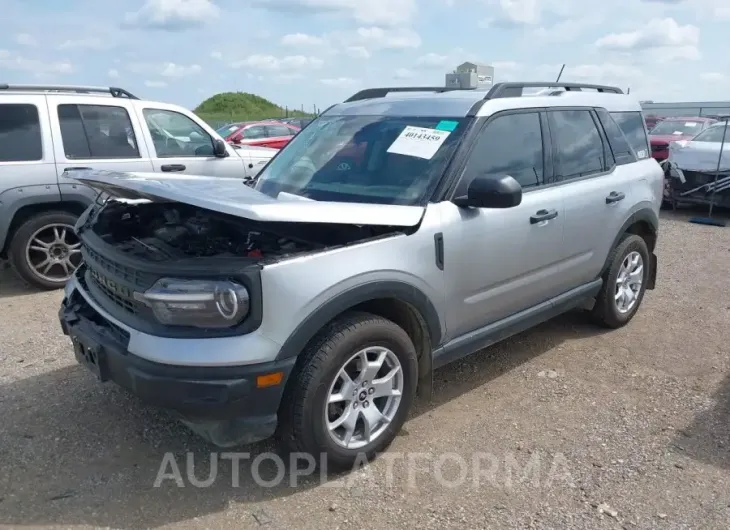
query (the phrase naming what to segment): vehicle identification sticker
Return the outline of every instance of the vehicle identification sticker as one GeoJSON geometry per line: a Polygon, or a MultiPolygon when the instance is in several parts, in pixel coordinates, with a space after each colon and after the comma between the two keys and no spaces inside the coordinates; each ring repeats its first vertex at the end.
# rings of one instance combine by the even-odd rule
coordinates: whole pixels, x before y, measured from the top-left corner
{"type": "Polygon", "coordinates": [[[637,153],[638,158],[642,159],[646,157],[647,155],[647,154],[646,150],[639,150],[637,153]]]}
{"type": "Polygon", "coordinates": [[[432,158],[449,135],[451,131],[446,131],[434,129],[411,126],[406,126],[398,137],[386,151],[391,153],[428,159],[432,158]]]}
{"type": "Polygon", "coordinates": [[[695,122],[685,122],[685,124],[683,124],[687,127],[696,127],[697,125],[697,123],[695,122]]]}

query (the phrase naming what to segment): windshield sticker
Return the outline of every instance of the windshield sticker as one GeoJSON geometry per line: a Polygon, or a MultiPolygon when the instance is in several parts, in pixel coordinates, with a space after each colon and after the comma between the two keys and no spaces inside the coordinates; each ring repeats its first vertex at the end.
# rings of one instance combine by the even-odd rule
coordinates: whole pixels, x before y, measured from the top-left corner
{"type": "Polygon", "coordinates": [[[675,131],[674,130],[673,135],[681,135],[684,133],[681,131],[675,131]]]}
{"type": "Polygon", "coordinates": [[[646,158],[647,154],[646,150],[639,150],[637,154],[638,158],[640,158],[641,159],[646,158]]]}
{"type": "Polygon", "coordinates": [[[436,125],[436,130],[447,131],[451,132],[455,130],[459,123],[455,121],[443,120],[436,125]]]}
{"type": "Polygon", "coordinates": [[[451,132],[440,130],[410,126],[406,126],[396,140],[392,143],[386,152],[427,159],[431,159],[451,132]]]}
{"type": "Polygon", "coordinates": [[[696,127],[697,125],[697,123],[695,122],[685,122],[685,127],[696,127]]]}

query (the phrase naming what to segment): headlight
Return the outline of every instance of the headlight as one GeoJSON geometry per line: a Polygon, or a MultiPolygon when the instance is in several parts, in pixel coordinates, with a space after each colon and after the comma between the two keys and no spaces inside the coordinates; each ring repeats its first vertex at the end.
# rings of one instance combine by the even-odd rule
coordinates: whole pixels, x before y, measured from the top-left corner
{"type": "Polygon", "coordinates": [[[228,328],[238,325],[249,312],[249,293],[243,285],[228,281],[189,280],[165,278],[159,280],[144,293],[136,293],[135,298],[149,306],[160,323],[175,326],[190,326],[200,328],[228,328]]]}

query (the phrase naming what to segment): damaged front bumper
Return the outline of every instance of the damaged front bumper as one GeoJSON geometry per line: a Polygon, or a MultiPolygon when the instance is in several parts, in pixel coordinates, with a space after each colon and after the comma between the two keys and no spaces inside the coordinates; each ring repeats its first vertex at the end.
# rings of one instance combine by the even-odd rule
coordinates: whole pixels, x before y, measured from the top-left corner
{"type": "Polygon", "coordinates": [[[190,428],[216,445],[226,447],[255,442],[270,437],[277,428],[277,413],[286,382],[296,359],[234,366],[184,366],[153,362],[130,352],[128,346],[130,336],[128,331],[106,319],[93,306],[75,284],[67,286],[64,300],[58,314],[62,330],[71,339],[77,361],[91,371],[100,382],[112,381],[146,403],[174,412],[190,428]]]}

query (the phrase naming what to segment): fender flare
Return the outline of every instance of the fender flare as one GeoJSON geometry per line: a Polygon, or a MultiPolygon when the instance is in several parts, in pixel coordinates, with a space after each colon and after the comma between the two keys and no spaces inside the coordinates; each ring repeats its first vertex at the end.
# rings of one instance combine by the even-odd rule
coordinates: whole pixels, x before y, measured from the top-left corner
{"type": "MultiPolygon", "coordinates": [[[[658,216],[652,208],[648,206],[642,206],[628,217],[617,234],[610,248],[600,275],[602,276],[610,265],[608,262],[608,258],[611,254],[611,252],[618,244],[623,235],[627,233],[628,229],[634,224],[642,221],[648,224],[654,236],[658,235],[659,225],[659,220],[658,216]]],[[[648,250],[653,254],[653,248],[648,250]]]]}
{"type": "Polygon", "coordinates": [[[297,356],[320,330],[328,323],[344,312],[362,303],[383,298],[395,298],[412,306],[423,317],[433,349],[441,343],[441,323],[439,315],[429,297],[416,287],[401,281],[378,281],[357,286],[341,293],[324,303],[306,317],[295,329],[282,346],[277,357],[277,361],[297,356]]]}

